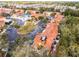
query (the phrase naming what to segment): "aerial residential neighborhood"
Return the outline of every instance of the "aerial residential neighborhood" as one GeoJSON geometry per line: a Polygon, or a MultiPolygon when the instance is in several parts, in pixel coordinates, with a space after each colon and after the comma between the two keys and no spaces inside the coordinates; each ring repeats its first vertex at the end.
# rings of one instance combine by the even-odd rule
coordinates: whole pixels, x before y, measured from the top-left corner
{"type": "Polygon", "coordinates": [[[0,57],[79,57],[79,2],[49,2],[51,1],[45,2],[47,1],[41,2],[43,1],[38,2],[28,1],[29,2],[23,1],[1,1],[0,4],[0,57]]]}

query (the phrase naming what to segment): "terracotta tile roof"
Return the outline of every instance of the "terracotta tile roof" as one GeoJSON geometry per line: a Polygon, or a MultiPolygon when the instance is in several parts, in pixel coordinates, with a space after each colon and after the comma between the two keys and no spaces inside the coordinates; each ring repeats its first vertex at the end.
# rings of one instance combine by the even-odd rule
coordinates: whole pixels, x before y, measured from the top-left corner
{"type": "Polygon", "coordinates": [[[41,16],[43,16],[43,14],[39,13],[35,13],[38,11],[33,10],[29,10],[29,11],[31,15],[32,16],[36,18],[37,19],[41,16]]]}
{"type": "Polygon", "coordinates": [[[6,21],[5,17],[0,16],[0,30],[3,26],[4,28],[5,23],[5,19],[6,21]]]}
{"type": "Polygon", "coordinates": [[[56,21],[54,22],[51,21],[50,23],[48,23],[45,29],[44,31],[43,29],[43,32],[36,35],[34,40],[33,47],[34,45],[38,47],[39,47],[39,44],[42,44],[43,41],[41,39],[41,35],[43,35],[47,37],[46,40],[45,45],[44,43],[44,47],[46,47],[50,49],[54,39],[55,39],[58,33],[58,23],[60,23],[61,18],[62,20],[62,15],[57,14],[56,16],[58,16],[54,19],[52,19],[56,21]]]}
{"type": "Polygon", "coordinates": [[[11,9],[7,8],[0,8],[0,14],[3,13],[10,13],[11,11],[11,9]]]}
{"type": "Polygon", "coordinates": [[[18,16],[19,15],[24,14],[24,10],[18,9],[16,9],[15,12],[18,16]]]}

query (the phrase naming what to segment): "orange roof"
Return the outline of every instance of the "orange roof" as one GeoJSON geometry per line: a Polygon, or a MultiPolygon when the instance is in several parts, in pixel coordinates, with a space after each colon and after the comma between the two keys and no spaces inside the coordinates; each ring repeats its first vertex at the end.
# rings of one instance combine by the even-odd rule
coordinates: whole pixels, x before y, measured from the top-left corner
{"type": "Polygon", "coordinates": [[[3,26],[4,28],[5,22],[5,17],[0,16],[0,30],[3,26]]]}
{"type": "Polygon", "coordinates": [[[29,13],[30,11],[31,16],[33,16],[38,19],[39,16],[43,16],[42,15],[41,13],[37,14],[36,12],[38,11],[32,10],[28,10],[29,13]]]}
{"type": "Polygon", "coordinates": [[[45,32],[42,32],[39,36],[37,35],[34,40],[34,42],[38,47],[39,43],[43,42],[40,40],[41,36],[42,35],[48,36],[47,37],[46,42],[44,46],[50,48],[54,38],[56,37],[58,32],[58,28],[56,24],[50,23],[49,23],[44,31],[45,32]]]}
{"type": "Polygon", "coordinates": [[[39,34],[38,34],[35,36],[33,46],[35,46],[39,47],[39,43],[40,45],[43,41],[41,39],[41,35],[43,35],[47,37],[46,40],[45,45],[44,43],[44,47],[46,47],[50,49],[54,39],[55,39],[58,33],[58,27],[57,21],[60,21],[58,23],[60,23],[61,18],[62,20],[62,16],[57,14],[58,16],[54,19],[52,19],[56,21],[54,22],[50,21],[52,22],[49,23],[47,25],[45,29],[44,31],[43,29],[43,32],[39,34]]]}
{"type": "Polygon", "coordinates": [[[11,9],[5,8],[0,8],[0,14],[3,13],[10,13],[11,11],[11,9]]]}
{"type": "Polygon", "coordinates": [[[24,10],[18,9],[15,10],[16,14],[20,15],[23,14],[24,14],[24,10]]]}

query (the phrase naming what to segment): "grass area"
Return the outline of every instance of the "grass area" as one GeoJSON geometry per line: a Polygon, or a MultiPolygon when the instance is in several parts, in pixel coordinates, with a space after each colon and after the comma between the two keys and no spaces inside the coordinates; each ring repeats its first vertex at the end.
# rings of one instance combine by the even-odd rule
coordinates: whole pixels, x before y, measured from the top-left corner
{"type": "Polygon", "coordinates": [[[36,26],[34,22],[32,21],[26,21],[25,26],[24,24],[21,28],[20,26],[18,33],[21,34],[27,34],[31,32],[35,27],[36,26]]]}

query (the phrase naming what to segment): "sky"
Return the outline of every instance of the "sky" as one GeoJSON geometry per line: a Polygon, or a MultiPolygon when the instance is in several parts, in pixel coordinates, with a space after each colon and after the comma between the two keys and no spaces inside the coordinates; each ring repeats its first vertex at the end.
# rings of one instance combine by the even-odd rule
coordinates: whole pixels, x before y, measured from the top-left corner
{"type": "Polygon", "coordinates": [[[1,1],[79,1],[79,0],[0,0],[1,1]]]}

